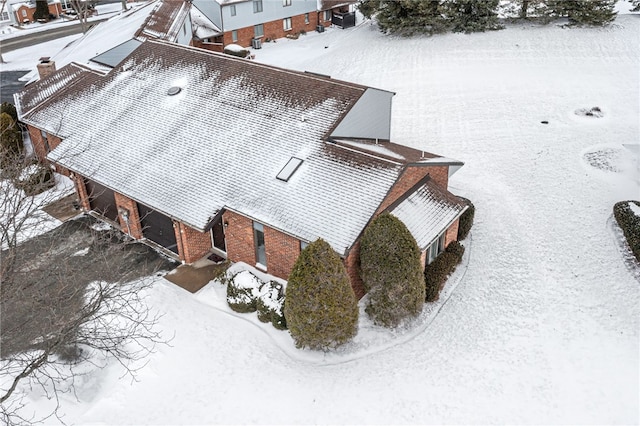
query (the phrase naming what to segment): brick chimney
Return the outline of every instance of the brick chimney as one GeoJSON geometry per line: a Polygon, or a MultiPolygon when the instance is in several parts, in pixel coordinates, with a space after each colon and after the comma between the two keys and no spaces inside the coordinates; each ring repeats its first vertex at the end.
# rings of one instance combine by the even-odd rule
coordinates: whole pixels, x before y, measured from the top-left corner
{"type": "Polygon", "coordinates": [[[37,65],[39,76],[41,80],[54,73],[56,69],[55,61],[50,60],[50,57],[40,57],[40,61],[37,65]]]}

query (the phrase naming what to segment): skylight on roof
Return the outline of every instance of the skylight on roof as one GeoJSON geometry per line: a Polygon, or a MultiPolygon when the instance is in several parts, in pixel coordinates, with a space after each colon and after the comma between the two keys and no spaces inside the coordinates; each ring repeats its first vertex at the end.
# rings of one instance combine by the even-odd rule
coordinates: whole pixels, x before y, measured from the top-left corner
{"type": "Polygon", "coordinates": [[[278,179],[287,182],[299,167],[302,164],[303,160],[299,158],[295,157],[291,157],[285,166],[281,170],[276,177],[278,179]]]}

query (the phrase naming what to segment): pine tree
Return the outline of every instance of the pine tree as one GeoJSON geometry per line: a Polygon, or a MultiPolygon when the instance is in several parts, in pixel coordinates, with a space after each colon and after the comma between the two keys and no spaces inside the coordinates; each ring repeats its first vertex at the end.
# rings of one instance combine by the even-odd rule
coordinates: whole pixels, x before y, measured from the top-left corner
{"type": "Polygon", "coordinates": [[[504,28],[499,22],[497,12],[499,4],[499,0],[446,0],[443,4],[443,10],[448,22],[449,26],[453,32],[463,32],[467,33],[476,32],[483,32],[487,30],[496,30],[504,28]]]}
{"type": "Polygon", "coordinates": [[[631,10],[632,12],[636,12],[640,11],[640,0],[630,0],[632,5],[632,9],[631,10]]]}
{"type": "Polygon", "coordinates": [[[284,313],[288,327],[297,347],[324,350],[333,348],[349,341],[357,333],[358,311],[357,302],[344,266],[340,258],[326,241],[319,239],[306,247],[299,256],[289,276],[285,296],[285,304],[284,313]]]}
{"type": "Polygon", "coordinates": [[[584,26],[603,26],[609,24],[614,21],[617,15],[615,8],[616,0],[572,0],[568,2],[568,17],[571,25],[584,26]]]}
{"type": "Polygon", "coordinates": [[[22,134],[16,122],[8,113],[2,112],[0,115],[0,153],[4,159],[4,157],[13,157],[23,152],[23,145],[22,134]]]}
{"type": "Polygon", "coordinates": [[[421,310],[425,300],[425,284],[419,249],[415,240],[404,224],[397,218],[388,213],[383,213],[374,220],[365,230],[360,245],[361,276],[369,297],[366,311],[376,324],[391,327],[399,325],[404,319],[417,315],[421,310]]]}
{"type": "Polygon", "coordinates": [[[440,33],[446,31],[446,23],[442,14],[442,0],[364,0],[358,5],[359,9],[367,18],[375,15],[381,30],[386,33],[391,33],[408,36],[415,34],[431,34],[440,33]]]}
{"type": "Polygon", "coordinates": [[[47,0],[36,0],[36,9],[33,16],[34,16],[34,20],[39,20],[43,19],[48,21],[50,13],[49,12],[47,0]]]}

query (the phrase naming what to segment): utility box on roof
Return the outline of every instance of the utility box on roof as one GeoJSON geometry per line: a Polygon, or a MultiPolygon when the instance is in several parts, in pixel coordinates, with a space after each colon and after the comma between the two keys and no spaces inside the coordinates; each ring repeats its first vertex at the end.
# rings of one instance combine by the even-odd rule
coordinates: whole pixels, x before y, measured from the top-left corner
{"type": "Polygon", "coordinates": [[[255,49],[261,49],[262,45],[261,39],[259,38],[253,38],[252,41],[252,48],[255,49]]]}

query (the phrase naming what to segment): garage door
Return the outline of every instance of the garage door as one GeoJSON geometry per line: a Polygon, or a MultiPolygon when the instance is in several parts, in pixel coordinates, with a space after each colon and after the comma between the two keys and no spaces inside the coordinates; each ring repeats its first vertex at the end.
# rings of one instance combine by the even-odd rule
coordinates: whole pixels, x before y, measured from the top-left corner
{"type": "Polygon", "coordinates": [[[172,220],[167,216],[152,209],[142,204],[139,204],[139,211],[141,224],[143,228],[143,236],[148,239],[158,244],[175,253],[178,253],[176,239],[172,220]]]}
{"type": "Polygon", "coordinates": [[[113,221],[117,221],[118,216],[118,212],[113,191],[93,181],[86,179],[85,184],[89,199],[90,206],[92,210],[113,221]]]}

